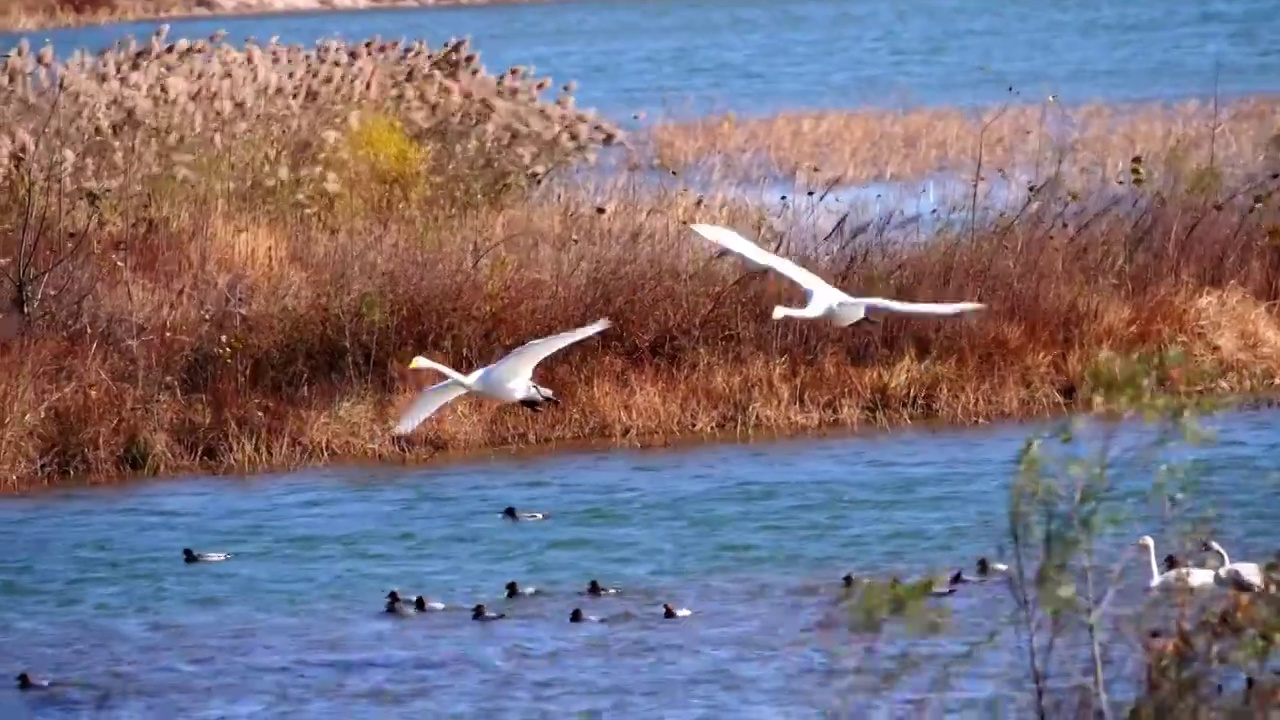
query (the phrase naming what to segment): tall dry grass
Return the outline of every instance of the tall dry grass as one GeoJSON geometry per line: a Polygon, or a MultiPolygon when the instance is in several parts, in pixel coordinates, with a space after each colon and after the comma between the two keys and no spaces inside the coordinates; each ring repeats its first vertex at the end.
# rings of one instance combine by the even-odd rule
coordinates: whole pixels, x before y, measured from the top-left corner
{"type": "MultiPolygon", "coordinates": [[[[615,174],[575,175],[594,154],[622,142],[617,127],[575,107],[568,87],[545,99],[552,85],[517,68],[489,75],[466,45],[325,44],[312,49],[157,38],[58,63],[50,51],[18,48],[0,78],[0,105],[11,120],[0,135],[0,253],[8,308],[0,322],[0,484],[6,491],[178,471],[244,471],[345,458],[422,458],[436,451],[578,439],[642,442],[692,433],[807,430],[832,425],[885,425],[929,418],[963,423],[1055,412],[1089,398],[1087,371],[1102,351],[1155,352],[1177,345],[1195,362],[1163,380],[1186,391],[1268,388],[1280,360],[1280,328],[1267,304],[1277,298],[1280,263],[1276,180],[1255,163],[1242,172],[1192,169],[1220,180],[1192,185],[1156,167],[1090,189],[1046,182],[1019,208],[938,229],[929,242],[902,243],[889,228],[847,218],[832,229],[805,222],[796,206],[761,208],[717,188],[663,189],[650,182],[654,159],[635,149],[615,174]],[[686,230],[691,221],[726,223],[776,244],[782,220],[794,251],[844,288],[921,300],[979,297],[992,309],[971,321],[889,321],[875,334],[768,320],[772,303],[797,300],[798,290],[777,278],[743,275],[686,230]],[[549,414],[464,400],[447,408],[408,442],[393,442],[386,428],[417,382],[402,370],[412,354],[425,353],[465,370],[493,360],[521,342],[604,316],[616,327],[544,364],[539,377],[566,401],[549,414]]],[[[728,179],[734,156],[701,154],[728,179]]]]}
{"type": "Polygon", "coordinates": [[[439,6],[501,2],[517,2],[522,0],[5,0],[0,6],[0,30],[26,30],[169,18],[277,14],[301,12],[346,11],[367,9],[439,6]]]}
{"type": "Polygon", "coordinates": [[[986,180],[1001,176],[1050,176],[1083,189],[1128,178],[1131,158],[1141,155],[1149,166],[1189,182],[1208,183],[1221,173],[1280,170],[1280,97],[1248,97],[1226,102],[1195,100],[1172,103],[1065,106],[1055,100],[967,110],[948,108],[893,110],[785,112],[771,117],[742,119],[730,114],[694,122],[665,123],[656,129],[653,140],[655,153],[663,165],[682,170],[709,157],[726,158],[741,171],[767,170],[800,175],[815,185],[898,180],[951,172],[986,180]]]}

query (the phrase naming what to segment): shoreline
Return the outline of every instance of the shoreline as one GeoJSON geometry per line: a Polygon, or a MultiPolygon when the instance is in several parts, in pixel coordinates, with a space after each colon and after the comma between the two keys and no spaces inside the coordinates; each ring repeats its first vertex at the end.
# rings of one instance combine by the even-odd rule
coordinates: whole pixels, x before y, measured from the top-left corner
{"type": "MultiPolygon", "coordinates": [[[[256,467],[251,469],[192,467],[161,475],[139,475],[103,476],[77,482],[12,489],[0,486],[0,504],[6,500],[46,498],[64,493],[126,491],[154,484],[201,480],[213,480],[243,483],[271,482],[271,476],[333,470],[356,476],[361,470],[380,471],[395,468],[411,472],[446,469],[477,464],[500,464],[530,462],[554,462],[557,457],[618,451],[651,452],[684,452],[709,447],[748,447],[758,444],[777,445],[834,440],[860,440],[895,435],[905,432],[937,433],[970,431],[979,432],[1054,421],[1089,411],[1083,405],[1066,406],[1033,415],[989,417],[961,423],[932,418],[909,419],[895,424],[833,424],[810,428],[781,428],[734,430],[636,437],[628,439],[594,438],[551,439],[538,443],[434,450],[424,455],[409,453],[379,457],[331,457],[319,462],[304,462],[294,465],[256,467]]],[[[1195,398],[1229,403],[1223,412],[1251,412],[1280,409],[1280,390],[1273,389],[1245,395],[1230,393],[1202,393],[1195,398]]],[[[377,478],[345,477],[340,482],[378,482],[377,478]]]]}
{"type": "Polygon", "coordinates": [[[814,428],[725,430],[675,435],[658,435],[619,439],[601,437],[557,439],[522,445],[515,444],[436,450],[423,454],[407,453],[382,457],[331,457],[322,462],[280,466],[265,466],[246,471],[232,468],[191,468],[164,475],[129,475],[97,477],[83,483],[69,483],[12,490],[0,487],[0,503],[5,498],[45,497],[63,492],[124,490],[154,483],[202,479],[223,479],[256,482],[272,475],[303,473],[316,470],[348,470],[402,468],[413,470],[447,468],[477,463],[497,463],[553,460],[558,456],[616,451],[659,452],[668,451],[681,452],[711,446],[748,446],[758,444],[800,443],[836,439],[865,439],[909,431],[938,432],[978,430],[995,426],[1019,425],[1069,415],[1073,409],[1064,407],[1063,411],[1023,417],[997,417],[965,423],[957,423],[924,417],[892,425],[866,424],[831,424],[814,428]]]}
{"type": "Polygon", "coordinates": [[[284,0],[291,6],[279,7],[279,0],[249,0],[247,6],[233,6],[202,8],[197,6],[135,11],[128,9],[95,13],[78,14],[57,12],[57,8],[44,11],[26,12],[16,7],[8,10],[8,15],[0,15],[0,33],[17,35],[37,31],[139,24],[155,22],[159,23],[204,20],[219,18],[237,19],[250,18],[267,20],[302,15],[352,15],[372,11],[384,12],[393,11],[410,12],[423,10],[562,3],[567,0],[340,0],[350,5],[334,6],[330,0],[284,0]]]}

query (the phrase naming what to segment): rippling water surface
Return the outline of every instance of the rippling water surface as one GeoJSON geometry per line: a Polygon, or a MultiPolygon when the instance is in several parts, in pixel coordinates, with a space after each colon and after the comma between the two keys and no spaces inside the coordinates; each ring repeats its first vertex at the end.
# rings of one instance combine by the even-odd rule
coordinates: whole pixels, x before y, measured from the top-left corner
{"type": "MultiPolygon", "coordinates": [[[[1097,99],[1159,99],[1212,93],[1217,62],[1222,93],[1231,94],[1280,90],[1280,16],[1271,0],[1204,0],[1197,2],[1082,0],[1053,3],[991,3],[974,0],[868,0],[850,3],[825,0],[612,0],[604,1],[173,21],[172,35],[199,36],[224,28],[235,38],[280,36],[282,41],[310,43],[321,37],[420,37],[437,44],[455,36],[472,36],[490,69],[532,64],[541,72],[580,83],[579,103],[621,116],[638,111],[695,112],[715,108],[758,114],[786,107],[927,104],[979,105],[1006,100],[1010,87],[1035,100],[1057,92],[1067,103],[1097,99]]],[[[30,32],[35,43],[52,37],[60,48],[104,48],[126,32],[145,38],[157,25],[156,21],[109,27],[30,32]]],[[[9,45],[17,38],[0,34],[0,44],[9,45]]]]}
{"type": "MultiPolygon", "coordinates": [[[[1028,427],[1008,426],[981,430],[917,432],[656,451],[607,451],[429,467],[331,470],[257,479],[170,480],[126,489],[0,500],[0,664],[86,683],[53,695],[0,690],[0,717],[82,717],[96,706],[104,717],[348,717],[355,706],[363,717],[569,717],[594,710],[611,717],[814,717],[825,711],[856,713],[878,697],[866,642],[851,634],[833,607],[840,575],[849,570],[912,574],[964,565],[1002,545],[1007,480],[1028,427]],[[392,587],[467,607],[480,601],[510,616],[499,623],[473,623],[463,609],[398,620],[380,613],[383,594],[392,587]],[[187,566],[179,557],[181,547],[236,552],[227,563],[187,566]],[[508,504],[552,513],[546,522],[512,524],[497,515],[508,504]],[[593,577],[626,590],[618,597],[582,598],[576,593],[593,577]],[[512,578],[547,594],[507,602],[501,588],[512,578]],[[614,622],[571,626],[566,619],[574,606],[614,622]],[[690,619],[661,620],[663,601],[695,610],[690,619]]],[[[1219,443],[1190,455],[1204,479],[1185,503],[1220,507],[1223,544],[1245,557],[1272,550],[1280,539],[1273,512],[1280,502],[1280,413],[1253,412],[1218,417],[1219,443]],[[1250,503],[1229,500],[1247,491],[1250,503]]],[[[964,666],[934,706],[987,708],[1026,688],[1005,632],[992,649],[964,666]]],[[[966,640],[1005,625],[1006,593],[990,585],[970,588],[943,602],[954,618],[945,635],[905,646],[933,659],[956,656],[966,640]]],[[[1138,514],[1151,512],[1149,467],[1120,479],[1122,501],[1138,514]]],[[[901,704],[930,688],[909,680],[892,695],[901,704]]]]}

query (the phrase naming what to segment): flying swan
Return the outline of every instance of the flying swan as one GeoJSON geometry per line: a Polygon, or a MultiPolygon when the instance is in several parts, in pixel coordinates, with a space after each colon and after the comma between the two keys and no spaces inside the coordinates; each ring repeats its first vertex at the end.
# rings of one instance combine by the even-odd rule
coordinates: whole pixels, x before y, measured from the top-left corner
{"type": "Polygon", "coordinates": [[[1231,563],[1226,552],[1221,545],[1211,539],[1202,544],[1202,550],[1206,552],[1213,552],[1219,555],[1222,564],[1215,574],[1215,579],[1220,586],[1243,592],[1257,592],[1264,589],[1263,573],[1256,563],[1231,563]]]}
{"type": "Polygon", "coordinates": [[[1188,567],[1179,567],[1160,574],[1156,559],[1153,539],[1147,535],[1143,535],[1135,544],[1145,549],[1149,556],[1152,577],[1147,588],[1164,590],[1182,586],[1193,588],[1213,587],[1216,583],[1216,573],[1206,568],[1188,567]]]}
{"type": "Polygon", "coordinates": [[[813,273],[756,245],[731,229],[707,224],[690,224],[691,229],[711,241],[745,258],[748,267],[765,266],[773,269],[804,287],[808,303],[804,308],[775,307],[771,317],[776,320],[785,317],[808,318],[826,318],[837,327],[846,327],[862,321],[877,323],[881,320],[868,314],[881,315],[891,313],[925,316],[952,316],[985,309],[985,304],[973,302],[949,303],[923,303],[899,301],[874,297],[853,297],[834,287],[813,273]]]}
{"type": "Polygon", "coordinates": [[[529,342],[513,351],[498,361],[466,375],[444,365],[421,356],[414,357],[409,366],[410,370],[433,369],[445,375],[447,379],[422,391],[409,408],[404,411],[391,433],[398,436],[407,434],[448,402],[469,392],[476,393],[504,403],[513,402],[539,413],[547,403],[559,404],[551,390],[532,382],[532,373],[537,364],[552,354],[570,345],[602,331],[611,326],[611,321],[606,318],[580,328],[529,342]]]}

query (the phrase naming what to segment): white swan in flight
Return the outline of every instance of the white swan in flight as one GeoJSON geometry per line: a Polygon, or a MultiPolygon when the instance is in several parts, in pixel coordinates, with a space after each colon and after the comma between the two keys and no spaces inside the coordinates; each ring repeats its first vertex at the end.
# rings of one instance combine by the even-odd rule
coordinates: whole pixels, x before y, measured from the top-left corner
{"type": "Polygon", "coordinates": [[[825,318],[838,327],[846,327],[862,321],[880,323],[879,315],[890,313],[925,316],[952,316],[985,309],[985,304],[973,302],[947,303],[926,303],[899,301],[875,297],[853,297],[836,288],[815,274],[758,246],[731,229],[710,224],[690,224],[691,229],[711,241],[743,257],[748,267],[763,266],[770,267],[804,287],[808,303],[804,308],[775,307],[771,316],[776,320],[785,317],[808,318],[825,318]]]}
{"type": "Polygon", "coordinates": [[[1213,587],[1216,583],[1216,573],[1206,568],[1188,567],[1178,567],[1161,574],[1157,564],[1153,539],[1147,534],[1137,540],[1136,545],[1146,549],[1149,557],[1152,578],[1147,587],[1151,589],[1171,589],[1177,587],[1187,587],[1194,588],[1213,587]]]}
{"type": "Polygon", "coordinates": [[[466,375],[444,365],[421,356],[413,357],[409,369],[433,369],[445,375],[447,379],[422,391],[410,406],[402,414],[392,433],[397,436],[407,434],[448,402],[468,392],[476,393],[503,402],[514,402],[539,413],[547,403],[559,404],[551,390],[532,382],[532,373],[537,364],[555,352],[606,329],[611,326],[611,321],[606,318],[580,328],[529,342],[513,351],[498,361],[466,375]]]}
{"type": "Polygon", "coordinates": [[[1263,590],[1265,585],[1262,569],[1255,563],[1231,563],[1227,554],[1219,543],[1209,540],[1202,544],[1202,551],[1218,553],[1221,561],[1221,567],[1215,572],[1215,578],[1220,586],[1244,592],[1257,592],[1263,590]]]}

